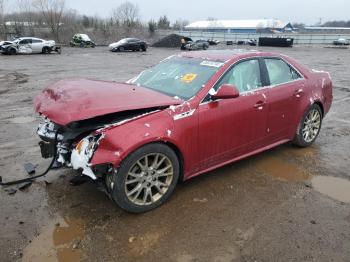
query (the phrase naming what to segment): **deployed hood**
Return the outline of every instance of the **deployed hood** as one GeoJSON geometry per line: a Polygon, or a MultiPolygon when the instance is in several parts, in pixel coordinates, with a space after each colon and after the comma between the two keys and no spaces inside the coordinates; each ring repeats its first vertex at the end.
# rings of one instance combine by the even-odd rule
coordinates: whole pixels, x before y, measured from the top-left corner
{"type": "Polygon", "coordinates": [[[10,41],[1,41],[0,44],[0,46],[14,44],[14,42],[10,41]]]}
{"type": "Polygon", "coordinates": [[[92,80],[62,80],[48,87],[35,97],[34,101],[35,111],[45,116],[54,122],[61,125],[66,125],[72,122],[93,118],[99,116],[125,111],[132,110],[161,107],[180,104],[182,101],[174,98],[146,88],[122,83],[109,82],[92,80]]]}

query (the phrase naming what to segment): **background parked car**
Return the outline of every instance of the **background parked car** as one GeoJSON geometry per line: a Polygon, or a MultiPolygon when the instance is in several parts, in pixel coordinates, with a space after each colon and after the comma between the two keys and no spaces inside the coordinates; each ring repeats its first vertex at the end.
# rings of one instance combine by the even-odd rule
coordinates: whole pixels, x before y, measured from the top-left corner
{"type": "Polygon", "coordinates": [[[75,34],[70,42],[70,46],[73,47],[90,47],[94,48],[96,46],[95,44],[90,38],[87,34],[83,34],[77,33],[79,34],[75,34]]]}
{"type": "Polygon", "coordinates": [[[334,41],[333,42],[334,45],[350,45],[350,41],[344,38],[340,38],[334,41]]]}
{"type": "Polygon", "coordinates": [[[217,45],[221,42],[219,40],[209,39],[206,41],[210,44],[208,45],[217,45]]]}
{"type": "Polygon", "coordinates": [[[245,40],[241,40],[237,41],[237,45],[245,45],[256,46],[257,44],[257,40],[255,39],[243,39],[245,40]]]}
{"type": "Polygon", "coordinates": [[[205,50],[209,48],[209,43],[205,40],[198,40],[194,42],[189,41],[188,43],[184,45],[184,50],[189,50],[187,51],[196,50],[205,50]]]}
{"type": "Polygon", "coordinates": [[[21,37],[23,38],[18,38],[13,41],[6,41],[0,42],[0,51],[4,54],[14,55],[15,54],[22,54],[41,53],[48,54],[54,51],[60,53],[61,53],[61,48],[58,46],[56,46],[55,41],[51,40],[45,40],[37,38],[31,37],[21,37]]]}
{"type": "Polygon", "coordinates": [[[115,43],[110,44],[109,46],[109,50],[113,52],[120,51],[146,51],[148,46],[146,42],[142,40],[135,38],[124,38],[126,39],[121,39],[121,40],[115,43]]]}

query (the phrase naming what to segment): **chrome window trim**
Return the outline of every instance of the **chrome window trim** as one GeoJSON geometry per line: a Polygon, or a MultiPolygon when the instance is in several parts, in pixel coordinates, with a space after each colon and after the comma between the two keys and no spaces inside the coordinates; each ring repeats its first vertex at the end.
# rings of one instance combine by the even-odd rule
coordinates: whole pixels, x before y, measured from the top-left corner
{"type": "MultiPolygon", "coordinates": [[[[264,89],[270,88],[274,88],[287,84],[303,80],[305,80],[305,78],[303,74],[297,69],[292,65],[286,61],[282,58],[277,56],[255,56],[257,57],[244,58],[240,59],[226,69],[222,74],[211,87],[212,88],[222,79],[225,74],[241,61],[252,60],[261,58],[264,59],[278,59],[283,61],[284,62],[299,74],[301,77],[297,79],[295,79],[291,81],[286,82],[275,85],[264,86],[253,90],[251,91],[246,91],[239,93],[240,95],[257,91],[260,91],[264,89]]],[[[208,92],[199,104],[200,105],[198,106],[207,104],[213,102],[212,100],[203,102],[205,101],[204,100],[207,96],[209,94],[210,88],[208,92]]],[[[217,100],[214,101],[220,101],[221,99],[217,100]]]]}
{"type": "Polygon", "coordinates": [[[282,58],[280,57],[272,56],[270,57],[261,57],[264,59],[278,59],[283,61],[284,62],[290,67],[297,72],[300,76],[301,77],[287,82],[286,82],[274,85],[270,85],[266,87],[274,88],[277,87],[281,85],[287,84],[298,81],[303,80],[305,79],[304,75],[297,69],[292,65],[286,61],[282,58]]]}

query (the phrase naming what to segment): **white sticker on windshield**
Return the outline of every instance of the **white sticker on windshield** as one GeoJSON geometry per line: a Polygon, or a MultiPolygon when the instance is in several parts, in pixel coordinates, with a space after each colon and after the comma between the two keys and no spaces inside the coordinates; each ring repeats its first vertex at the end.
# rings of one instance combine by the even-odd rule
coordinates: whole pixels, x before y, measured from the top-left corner
{"type": "Polygon", "coordinates": [[[206,61],[202,61],[200,64],[200,65],[214,67],[218,68],[222,66],[223,64],[222,62],[208,61],[204,60],[206,61]]]}

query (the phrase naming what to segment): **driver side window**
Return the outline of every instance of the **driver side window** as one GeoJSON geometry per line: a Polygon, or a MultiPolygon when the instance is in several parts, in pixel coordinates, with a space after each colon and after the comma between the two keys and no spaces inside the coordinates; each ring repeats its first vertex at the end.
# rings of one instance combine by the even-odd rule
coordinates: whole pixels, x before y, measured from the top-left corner
{"type": "Polygon", "coordinates": [[[215,87],[216,91],[221,85],[226,84],[235,85],[240,93],[248,91],[252,91],[258,88],[263,86],[262,84],[260,71],[259,60],[255,59],[245,61],[241,62],[236,65],[229,71],[225,75],[215,87]]]}
{"type": "Polygon", "coordinates": [[[20,45],[31,44],[32,43],[31,39],[24,39],[19,42],[20,45]]]}

